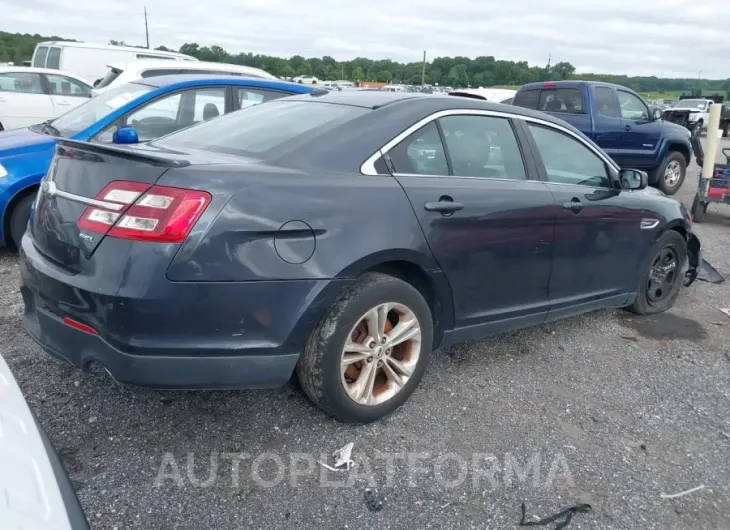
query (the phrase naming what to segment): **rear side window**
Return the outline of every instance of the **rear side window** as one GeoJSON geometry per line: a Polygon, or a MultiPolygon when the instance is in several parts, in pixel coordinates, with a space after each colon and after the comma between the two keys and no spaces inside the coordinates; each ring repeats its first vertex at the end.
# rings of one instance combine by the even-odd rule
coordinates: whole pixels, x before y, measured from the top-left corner
{"type": "Polygon", "coordinates": [[[37,48],[33,62],[33,67],[37,67],[41,68],[45,67],[46,59],[48,51],[48,47],[43,46],[37,48]]]}
{"type": "Polygon", "coordinates": [[[30,94],[44,94],[40,74],[19,72],[7,73],[0,74],[0,91],[12,92],[30,94]]]}
{"type": "Polygon", "coordinates": [[[450,174],[444,147],[436,123],[431,122],[406,138],[394,148],[388,152],[390,158],[396,172],[402,174],[427,175],[439,175],[446,176],[450,174]]]}
{"type": "Polygon", "coordinates": [[[520,150],[512,127],[507,119],[493,116],[449,116],[439,119],[452,166],[453,174],[457,176],[510,179],[526,179],[526,174],[520,150]]]}
{"type": "Polygon", "coordinates": [[[55,47],[51,47],[48,52],[46,64],[46,68],[53,69],[60,69],[60,62],[61,48],[55,47]]]}
{"type": "Polygon", "coordinates": [[[98,84],[94,84],[96,88],[102,88],[108,86],[122,74],[123,70],[115,68],[110,68],[106,75],[102,78],[98,84]]]}
{"type": "Polygon", "coordinates": [[[525,108],[537,110],[540,97],[540,90],[532,90],[528,90],[520,91],[515,97],[513,103],[515,106],[519,106],[525,108]]]}
{"type": "Polygon", "coordinates": [[[559,88],[557,89],[542,89],[538,106],[538,110],[545,112],[557,112],[575,114],[584,114],[582,92],[577,89],[569,89],[559,88]]]}
{"type": "Polygon", "coordinates": [[[619,117],[614,95],[613,90],[607,87],[597,87],[593,89],[598,112],[602,115],[610,117],[619,117]]]}
{"type": "Polygon", "coordinates": [[[372,110],[360,107],[312,102],[278,100],[262,105],[257,105],[229,114],[170,135],[152,144],[171,149],[197,149],[243,156],[264,157],[285,149],[291,144],[310,140],[318,135],[348,121],[355,119],[372,110]]]}

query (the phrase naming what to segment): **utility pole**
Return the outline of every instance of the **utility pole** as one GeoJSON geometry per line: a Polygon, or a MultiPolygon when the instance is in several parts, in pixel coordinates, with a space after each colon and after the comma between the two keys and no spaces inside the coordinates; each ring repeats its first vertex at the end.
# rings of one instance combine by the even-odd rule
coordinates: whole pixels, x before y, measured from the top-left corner
{"type": "Polygon", "coordinates": [[[146,37],[146,46],[148,50],[150,48],[149,35],[148,25],[147,16],[146,6],[145,5],[144,10],[145,27],[146,37]]]}
{"type": "Polygon", "coordinates": [[[345,80],[344,73],[344,64],[342,64],[341,67],[341,80],[345,80]]]}
{"type": "Polygon", "coordinates": [[[423,87],[425,83],[425,77],[426,57],[426,50],[424,50],[423,54],[422,73],[421,86],[423,87]]]}

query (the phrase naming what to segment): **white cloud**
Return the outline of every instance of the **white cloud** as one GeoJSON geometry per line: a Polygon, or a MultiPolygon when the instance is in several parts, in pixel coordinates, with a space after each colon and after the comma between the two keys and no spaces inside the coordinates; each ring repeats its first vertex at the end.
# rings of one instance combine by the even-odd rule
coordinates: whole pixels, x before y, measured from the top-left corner
{"type": "MultiPolygon", "coordinates": [[[[730,3],[726,0],[662,0],[604,0],[597,4],[580,0],[513,0],[509,2],[493,0],[376,0],[355,4],[338,0],[256,0],[188,2],[177,0],[147,0],[151,44],[176,48],[186,42],[221,46],[229,52],[250,52],[276,55],[331,56],[341,60],[362,56],[376,59],[389,58],[400,61],[419,61],[425,48],[429,57],[491,55],[498,59],[522,60],[543,66],[551,53],[553,62],[569,61],[581,72],[690,77],[730,78],[730,42],[724,25],[730,18],[730,3]]],[[[0,29],[11,32],[36,33],[106,43],[111,39],[144,44],[143,3],[106,0],[83,1],[79,0],[0,0],[0,29]]]]}

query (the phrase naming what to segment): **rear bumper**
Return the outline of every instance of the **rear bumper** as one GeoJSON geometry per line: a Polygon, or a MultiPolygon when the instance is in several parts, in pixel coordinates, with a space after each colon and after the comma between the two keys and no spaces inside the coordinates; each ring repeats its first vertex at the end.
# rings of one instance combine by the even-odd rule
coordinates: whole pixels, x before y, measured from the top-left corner
{"type": "Polygon", "coordinates": [[[58,267],[38,253],[27,233],[21,249],[21,292],[25,306],[24,325],[30,336],[48,353],[83,370],[95,370],[101,365],[117,381],[132,385],[164,389],[260,388],[281,386],[289,380],[308,336],[346,280],[316,280],[249,282],[169,282],[154,266],[128,268],[124,252],[109,253],[115,257],[91,274],[73,274],[58,267]],[[79,330],[64,323],[65,316],[92,327],[98,335],[79,330]]]}
{"type": "Polygon", "coordinates": [[[102,366],[116,381],[137,386],[165,389],[261,388],[282,386],[291,376],[300,354],[218,356],[211,357],[202,352],[199,357],[183,356],[133,355],[125,353],[111,346],[101,338],[67,326],[56,316],[40,309],[30,310],[26,301],[26,312],[24,316],[24,326],[29,335],[49,354],[82,370],[88,371],[102,366]]]}

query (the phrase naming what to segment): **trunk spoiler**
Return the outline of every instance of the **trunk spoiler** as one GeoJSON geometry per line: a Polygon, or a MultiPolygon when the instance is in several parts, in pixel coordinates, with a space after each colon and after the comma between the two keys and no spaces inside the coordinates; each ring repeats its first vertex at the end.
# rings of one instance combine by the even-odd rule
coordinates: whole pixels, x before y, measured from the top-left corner
{"type": "Polygon", "coordinates": [[[179,159],[147,153],[140,150],[133,149],[69,139],[61,139],[57,145],[56,152],[60,154],[65,152],[65,148],[85,151],[104,155],[108,155],[133,161],[140,162],[155,166],[175,168],[176,167],[185,167],[191,164],[189,161],[184,159],[179,159]]]}

